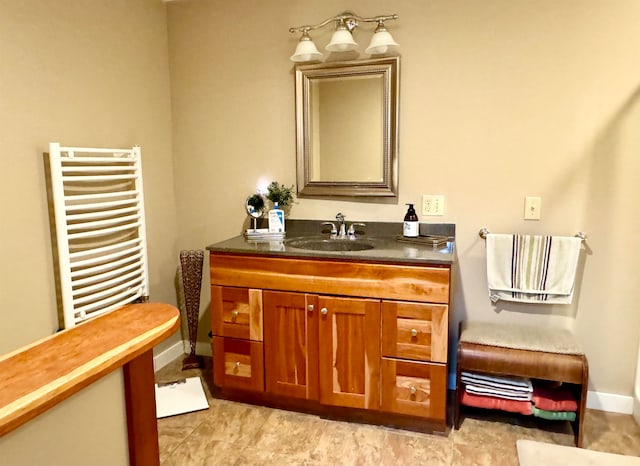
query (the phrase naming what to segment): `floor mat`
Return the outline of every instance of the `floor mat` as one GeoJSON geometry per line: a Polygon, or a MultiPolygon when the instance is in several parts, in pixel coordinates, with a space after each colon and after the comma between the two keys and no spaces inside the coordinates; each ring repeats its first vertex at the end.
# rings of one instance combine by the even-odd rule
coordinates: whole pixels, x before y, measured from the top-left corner
{"type": "Polygon", "coordinates": [[[517,447],[518,458],[520,466],[622,466],[640,466],[640,458],[636,457],[607,453],[580,448],[551,444],[528,440],[517,440],[517,447]]]}

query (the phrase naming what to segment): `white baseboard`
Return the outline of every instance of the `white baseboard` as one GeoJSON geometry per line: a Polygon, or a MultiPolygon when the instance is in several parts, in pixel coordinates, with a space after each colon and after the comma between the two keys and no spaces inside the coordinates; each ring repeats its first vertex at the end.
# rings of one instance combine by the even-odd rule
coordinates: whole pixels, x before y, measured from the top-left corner
{"type": "MultiPolygon", "coordinates": [[[[154,371],[157,371],[174,360],[184,355],[189,354],[190,351],[189,342],[185,341],[180,341],[160,353],[154,355],[153,362],[154,360],[154,371]]],[[[204,342],[196,342],[196,355],[212,357],[212,348],[210,343],[204,342]]]]}
{"type": "MultiPolygon", "coordinates": [[[[616,413],[629,414],[633,414],[634,401],[633,397],[607,393],[592,391],[587,392],[586,408],[616,413]]],[[[449,390],[455,390],[456,386],[456,373],[450,373],[448,379],[448,386],[449,390]]]]}
{"type": "Polygon", "coordinates": [[[633,410],[634,402],[633,397],[607,393],[591,391],[588,391],[586,404],[587,408],[623,414],[633,414],[633,410]]]}
{"type": "Polygon", "coordinates": [[[154,371],[157,371],[179,357],[185,353],[184,349],[184,345],[182,341],[178,341],[170,347],[163,351],[157,354],[154,354],[153,360],[154,364],[154,371]]]}

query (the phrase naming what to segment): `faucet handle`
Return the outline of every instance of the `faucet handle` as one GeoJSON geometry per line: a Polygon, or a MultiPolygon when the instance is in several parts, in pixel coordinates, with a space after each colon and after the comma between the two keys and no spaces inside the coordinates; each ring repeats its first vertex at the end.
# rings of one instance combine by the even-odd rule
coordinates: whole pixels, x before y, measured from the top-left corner
{"type": "Polygon", "coordinates": [[[365,227],[366,225],[365,223],[361,223],[355,222],[357,223],[352,223],[349,227],[348,232],[348,236],[355,236],[356,231],[356,227],[365,227]]]}
{"type": "Polygon", "coordinates": [[[344,223],[345,217],[341,212],[340,212],[336,214],[336,220],[340,222],[340,223],[344,223]]]}
{"type": "Polygon", "coordinates": [[[323,226],[330,226],[331,228],[331,235],[337,235],[338,232],[337,231],[335,224],[332,222],[324,222],[320,225],[323,226]]]}

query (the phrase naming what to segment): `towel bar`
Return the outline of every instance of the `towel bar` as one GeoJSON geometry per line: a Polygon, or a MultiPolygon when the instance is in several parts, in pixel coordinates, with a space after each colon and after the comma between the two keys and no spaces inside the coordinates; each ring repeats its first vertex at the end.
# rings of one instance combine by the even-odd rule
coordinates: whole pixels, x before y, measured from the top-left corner
{"type": "MultiPolygon", "coordinates": [[[[486,236],[490,233],[488,229],[487,228],[483,228],[479,230],[479,235],[482,239],[486,239],[486,236]]],[[[579,232],[574,235],[574,236],[579,238],[584,241],[587,239],[587,234],[584,232],[579,232]]]]}

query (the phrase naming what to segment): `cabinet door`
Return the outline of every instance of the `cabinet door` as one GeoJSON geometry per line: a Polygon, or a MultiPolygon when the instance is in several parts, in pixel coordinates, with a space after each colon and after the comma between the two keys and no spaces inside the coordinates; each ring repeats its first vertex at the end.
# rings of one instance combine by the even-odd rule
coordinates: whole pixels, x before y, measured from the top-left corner
{"type": "Polygon", "coordinates": [[[447,359],[448,339],[448,305],[389,301],[383,301],[382,308],[382,355],[389,357],[446,363],[447,359]]]}
{"type": "Polygon", "coordinates": [[[263,392],[264,386],[263,343],[255,341],[240,339],[218,337],[214,336],[212,341],[213,353],[214,385],[225,388],[235,388],[263,392]]]}
{"type": "Polygon", "coordinates": [[[319,340],[320,401],[325,404],[358,408],[380,409],[380,301],[369,299],[339,298],[318,296],[318,305],[320,309],[319,340]]]}
{"type": "Polygon", "coordinates": [[[259,341],[263,340],[262,317],[262,290],[256,289],[215,286],[211,287],[211,319],[213,335],[259,341]]]}
{"type": "Polygon", "coordinates": [[[318,321],[317,296],[283,292],[263,291],[264,315],[264,329],[265,373],[266,389],[268,393],[313,400],[318,400],[318,321]]]}
{"type": "Polygon", "coordinates": [[[413,361],[406,361],[387,358],[382,358],[382,410],[415,416],[420,416],[446,422],[446,405],[447,387],[446,382],[447,370],[445,364],[437,364],[413,361]]]}

